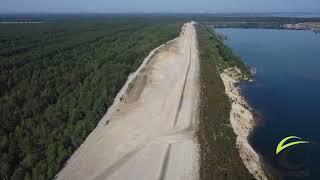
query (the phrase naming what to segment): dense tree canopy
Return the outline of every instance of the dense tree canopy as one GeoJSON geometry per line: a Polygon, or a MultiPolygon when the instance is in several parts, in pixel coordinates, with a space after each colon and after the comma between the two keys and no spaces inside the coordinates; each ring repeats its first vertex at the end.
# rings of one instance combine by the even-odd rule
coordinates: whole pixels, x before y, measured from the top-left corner
{"type": "Polygon", "coordinates": [[[49,179],[55,176],[66,160],[79,146],[93,129],[111,104],[115,96],[126,80],[128,75],[136,69],[151,50],[170,39],[179,35],[181,24],[174,22],[152,21],[143,19],[129,20],[122,18],[115,18],[106,20],[76,21],[66,21],[37,24],[0,24],[0,105],[0,122],[0,171],[1,179],[49,179]]]}

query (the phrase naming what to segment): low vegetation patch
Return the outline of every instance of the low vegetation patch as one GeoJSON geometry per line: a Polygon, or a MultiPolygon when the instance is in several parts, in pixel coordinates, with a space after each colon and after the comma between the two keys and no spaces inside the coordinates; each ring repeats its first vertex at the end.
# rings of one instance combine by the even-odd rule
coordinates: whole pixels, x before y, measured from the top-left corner
{"type": "Polygon", "coordinates": [[[251,76],[250,71],[236,55],[227,47],[211,29],[204,25],[199,24],[197,27],[197,32],[200,57],[200,70],[201,92],[201,96],[200,119],[198,133],[197,133],[200,145],[200,155],[201,159],[200,166],[200,176],[202,180],[223,179],[253,179],[253,177],[248,171],[244,165],[239,155],[236,145],[236,136],[231,126],[229,118],[231,108],[231,104],[228,97],[225,92],[224,86],[220,76],[220,72],[227,68],[236,66],[242,70],[245,77],[251,76]]]}

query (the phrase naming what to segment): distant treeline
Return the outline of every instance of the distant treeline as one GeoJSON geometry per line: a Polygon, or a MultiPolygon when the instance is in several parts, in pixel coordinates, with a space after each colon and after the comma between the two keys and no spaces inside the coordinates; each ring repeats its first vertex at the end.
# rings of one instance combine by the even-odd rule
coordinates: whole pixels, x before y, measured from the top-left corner
{"type": "Polygon", "coordinates": [[[312,18],[290,17],[254,17],[250,16],[246,17],[241,16],[239,17],[231,17],[227,16],[229,17],[214,17],[203,19],[200,21],[207,25],[211,25],[216,28],[253,28],[274,29],[284,29],[284,24],[293,24],[305,22],[320,22],[320,18],[312,18]]]}
{"type": "Polygon", "coordinates": [[[142,19],[130,19],[118,17],[114,18],[85,21],[61,21],[38,24],[0,24],[0,107],[0,171],[1,179],[49,179],[53,178],[73,152],[78,148],[88,135],[95,127],[110,105],[131,72],[135,71],[150,51],[161,44],[178,36],[182,23],[174,21],[161,20],[160,17],[157,21],[142,19]]]}
{"type": "Polygon", "coordinates": [[[207,23],[207,25],[210,25],[214,27],[215,28],[248,28],[267,29],[284,29],[283,26],[284,25],[283,23],[275,22],[214,22],[212,23],[207,23]]]}
{"type": "Polygon", "coordinates": [[[268,24],[268,23],[285,24],[289,23],[312,22],[320,22],[320,17],[277,17],[270,13],[260,14],[262,13],[84,13],[82,14],[73,13],[69,14],[0,14],[0,22],[2,21],[6,22],[10,21],[15,22],[24,21],[28,22],[32,21],[37,22],[50,22],[73,21],[95,21],[98,19],[107,21],[119,18],[125,18],[129,20],[133,20],[142,19],[149,21],[181,21],[183,22],[188,21],[207,22],[209,23],[232,22],[263,23],[268,24]]]}
{"type": "Polygon", "coordinates": [[[75,13],[73,14],[0,14],[0,22],[32,22],[51,23],[65,21],[79,21],[83,22],[85,21],[90,22],[98,20],[110,21],[111,20],[120,18],[125,18],[129,20],[134,21],[138,19],[143,20],[156,22],[157,21],[177,21],[181,22],[192,21],[196,21],[207,25],[211,25],[216,28],[252,28],[275,29],[289,29],[284,26],[286,24],[294,24],[306,22],[320,22],[320,17],[276,17],[277,14],[273,15],[273,13],[87,13],[79,14],[75,13]]]}

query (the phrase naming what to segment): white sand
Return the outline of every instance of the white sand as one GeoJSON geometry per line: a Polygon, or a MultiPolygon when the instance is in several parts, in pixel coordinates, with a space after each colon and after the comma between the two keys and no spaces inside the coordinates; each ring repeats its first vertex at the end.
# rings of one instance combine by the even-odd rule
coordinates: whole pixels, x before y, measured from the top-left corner
{"type": "Polygon", "coordinates": [[[221,73],[221,77],[224,83],[226,93],[229,97],[232,103],[232,106],[230,114],[230,121],[235,133],[237,136],[237,146],[241,157],[245,165],[251,174],[257,179],[268,179],[264,172],[261,165],[258,154],[256,153],[250,145],[247,139],[251,130],[253,129],[254,125],[254,121],[253,116],[251,112],[248,108],[248,106],[244,99],[240,94],[235,84],[239,81],[239,77],[241,77],[241,73],[239,69],[235,68],[230,68],[221,73]]]}
{"type": "Polygon", "coordinates": [[[67,162],[65,167],[58,174],[56,179],[85,180],[91,179],[134,180],[152,180],[157,179],[180,180],[199,179],[198,147],[195,132],[198,119],[199,79],[199,61],[196,43],[197,39],[193,23],[186,23],[183,28],[180,37],[163,45],[151,52],[136,72],[129,77],[127,82],[117,96],[113,104],[94,130],[67,162]]]}

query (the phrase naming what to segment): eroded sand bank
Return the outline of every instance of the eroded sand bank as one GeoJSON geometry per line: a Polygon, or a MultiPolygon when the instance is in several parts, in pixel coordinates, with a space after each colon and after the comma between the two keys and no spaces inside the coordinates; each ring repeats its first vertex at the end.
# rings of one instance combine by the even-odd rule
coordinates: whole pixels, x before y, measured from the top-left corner
{"type": "Polygon", "coordinates": [[[256,153],[250,145],[247,139],[250,133],[254,126],[254,121],[253,116],[246,102],[239,92],[236,85],[239,81],[241,74],[240,70],[236,68],[229,68],[224,71],[221,75],[225,88],[226,93],[230,99],[232,103],[230,114],[230,121],[235,133],[237,136],[237,146],[240,155],[245,165],[251,174],[253,174],[256,179],[268,179],[264,172],[261,165],[258,154],[256,153]]]}
{"type": "Polygon", "coordinates": [[[198,148],[195,132],[197,126],[199,90],[199,61],[196,43],[197,39],[193,23],[185,23],[179,37],[152,51],[136,72],[129,77],[127,82],[117,96],[113,104],[94,130],[67,162],[65,166],[57,175],[57,179],[83,180],[94,179],[106,179],[119,180],[130,179],[149,180],[153,179],[188,180],[198,179],[199,175],[198,148]]]}

